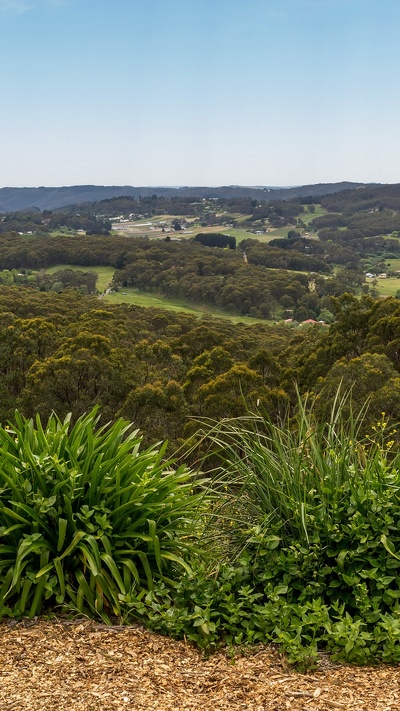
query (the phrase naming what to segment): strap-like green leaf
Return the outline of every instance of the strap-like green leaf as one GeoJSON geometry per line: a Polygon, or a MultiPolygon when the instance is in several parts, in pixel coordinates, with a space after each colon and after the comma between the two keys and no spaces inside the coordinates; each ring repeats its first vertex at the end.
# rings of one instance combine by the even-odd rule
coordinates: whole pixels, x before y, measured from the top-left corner
{"type": "Polygon", "coordinates": [[[43,603],[45,586],[48,578],[48,574],[45,574],[40,578],[36,588],[35,594],[32,603],[29,614],[30,620],[36,615],[40,613],[42,608],[43,603]]]}
{"type": "Polygon", "coordinates": [[[81,539],[85,537],[86,533],[84,531],[80,530],[81,531],[77,531],[72,541],[65,551],[59,557],[60,560],[71,554],[78,544],[81,539]]]}
{"type": "Polygon", "coordinates": [[[25,524],[29,525],[30,521],[26,519],[21,516],[11,509],[7,507],[2,507],[1,512],[12,518],[25,524]]]}
{"type": "Polygon", "coordinates": [[[25,579],[21,594],[18,605],[17,604],[18,609],[21,614],[24,613],[28,599],[29,593],[31,589],[33,582],[29,579],[25,579]]]}
{"type": "Polygon", "coordinates": [[[61,551],[64,544],[67,529],[68,525],[68,521],[67,520],[60,517],[58,520],[58,535],[57,550],[58,554],[61,551]]]}
{"type": "Polygon", "coordinates": [[[115,562],[112,557],[105,553],[100,555],[103,562],[107,565],[114,580],[117,584],[121,593],[126,595],[126,592],[124,584],[115,562]]]}
{"type": "Polygon", "coordinates": [[[64,601],[65,597],[65,580],[63,568],[60,560],[57,556],[57,558],[54,558],[53,562],[54,566],[57,576],[59,584],[60,594],[60,595],[64,601]]]}

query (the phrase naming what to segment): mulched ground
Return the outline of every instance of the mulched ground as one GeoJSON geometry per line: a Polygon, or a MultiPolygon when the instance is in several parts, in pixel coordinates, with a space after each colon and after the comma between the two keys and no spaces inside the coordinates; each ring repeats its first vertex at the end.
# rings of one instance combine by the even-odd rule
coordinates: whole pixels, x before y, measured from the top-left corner
{"type": "Polygon", "coordinates": [[[87,622],[39,621],[34,623],[3,623],[0,628],[0,711],[126,711],[278,711],[330,711],[337,709],[356,711],[400,711],[400,667],[354,668],[331,663],[327,658],[323,658],[317,670],[309,674],[300,674],[290,669],[276,650],[260,646],[252,655],[233,658],[225,653],[218,653],[207,659],[189,645],[153,634],[139,627],[109,628],[87,622]]]}

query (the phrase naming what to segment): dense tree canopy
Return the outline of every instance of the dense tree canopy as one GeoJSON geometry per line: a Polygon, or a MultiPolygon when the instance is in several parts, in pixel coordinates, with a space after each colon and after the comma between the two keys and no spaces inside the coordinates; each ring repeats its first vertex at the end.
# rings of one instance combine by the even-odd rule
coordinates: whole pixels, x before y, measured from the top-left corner
{"type": "Polygon", "coordinates": [[[283,326],[233,324],[227,320],[197,319],[186,314],[124,305],[112,306],[76,292],[41,292],[25,287],[0,286],[0,420],[6,422],[17,405],[27,416],[39,412],[47,416],[54,408],[61,416],[70,411],[77,417],[94,403],[101,405],[104,420],[114,419],[119,414],[133,419],[144,432],[148,442],[169,437],[172,446],[176,446],[184,435],[194,431],[189,416],[219,418],[243,414],[248,407],[278,419],[288,407],[296,405],[296,384],[302,392],[316,391],[325,403],[341,382],[346,390],[355,383],[354,396],[360,407],[371,396],[370,423],[383,411],[395,420],[400,404],[400,341],[399,337],[400,303],[394,298],[378,301],[368,297],[342,296],[331,301],[336,320],[327,331],[317,325],[308,330],[294,332],[283,326]]]}
{"type": "Polygon", "coordinates": [[[377,300],[366,294],[365,273],[368,263],[384,270],[386,259],[400,256],[398,201],[396,191],[365,189],[324,198],[314,217],[314,202],[274,201],[240,198],[195,201],[185,196],[168,199],[152,194],[139,199],[121,198],[62,211],[9,214],[1,221],[0,251],[0,420],[9,418],[17,404],[26,414],[72,411],[75,417],[99,402],[105,420],[120,414],[134,420],[149,440],[169,438],[173,447],[192,429],[190,417],[227,417],[244,413],[248,407],[277,418],[295,403],[295,390],[317,393],[320,403],[340,385],[350,389],[355,381],[354,396],[359,405],[371,398],[370,421],[378,416],[380,408],[395,418],[399,402],[400,336],[400,303],[398,299],[377,300]],[[229,312],[264,319],[287,319],[292,323],[309,320],[328,322],[301,330],[261,324],[251,326],[129,306],[113,307],[96,299],[95,275],[86,269],[101,265],[115,268],[114,289],[132,288],[198,304],[211,305],[229,312]],[[52,234],[57,224],[69,229],[105,230],[115,215],[128,213],[132,217],[167,214],[180,226],[191,215],[216,229],[179,242],[103,235],[52,234]],[[288,228],[266,244],[249,236],[237,246],[224,233],[224,225],[236,222],[247,229],[266,231],[282,224],[288,228]],[[62,268],[53,274],[46,271],[49,267],[69,264],[80,269],[62,268]]]}

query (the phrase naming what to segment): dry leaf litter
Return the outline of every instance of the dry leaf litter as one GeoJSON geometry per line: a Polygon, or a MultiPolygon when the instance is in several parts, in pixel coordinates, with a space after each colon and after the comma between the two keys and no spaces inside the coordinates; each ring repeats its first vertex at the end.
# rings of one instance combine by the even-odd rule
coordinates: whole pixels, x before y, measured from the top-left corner
{"type": "Polygon", "coordinates": [[[372,668],[360,668],[334,664],[324,656],[316,671],[301,675],[288,666],[276,650],[269,647],[259,647],[252,654],[237,657],[221,651],[207,659],[190,645],[154,634],[140,627],[109,628],[85,621],[70,622],[52,620],[29,623],[3,623],[0,627],[0,711],[127,711],[287,711],[335,711],[400,711],[400,667],[381,666],[372,668]]]}

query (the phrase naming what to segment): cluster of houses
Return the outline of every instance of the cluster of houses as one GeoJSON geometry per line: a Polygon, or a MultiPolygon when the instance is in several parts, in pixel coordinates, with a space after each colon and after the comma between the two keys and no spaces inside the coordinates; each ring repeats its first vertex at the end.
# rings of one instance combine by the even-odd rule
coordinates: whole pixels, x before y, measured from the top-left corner
{"type": "MultiPolygon", "coordinates": [[[[306,325],[321,324],[326,325],[326,322],[322,320],[318,320],[312,319],[311,318],[301,322],[300,325],[306,325]]],[[[291,323],[295,323],[295,319],[291,318],[284,319],[284,323],[290,325],[291,323]]]]}

